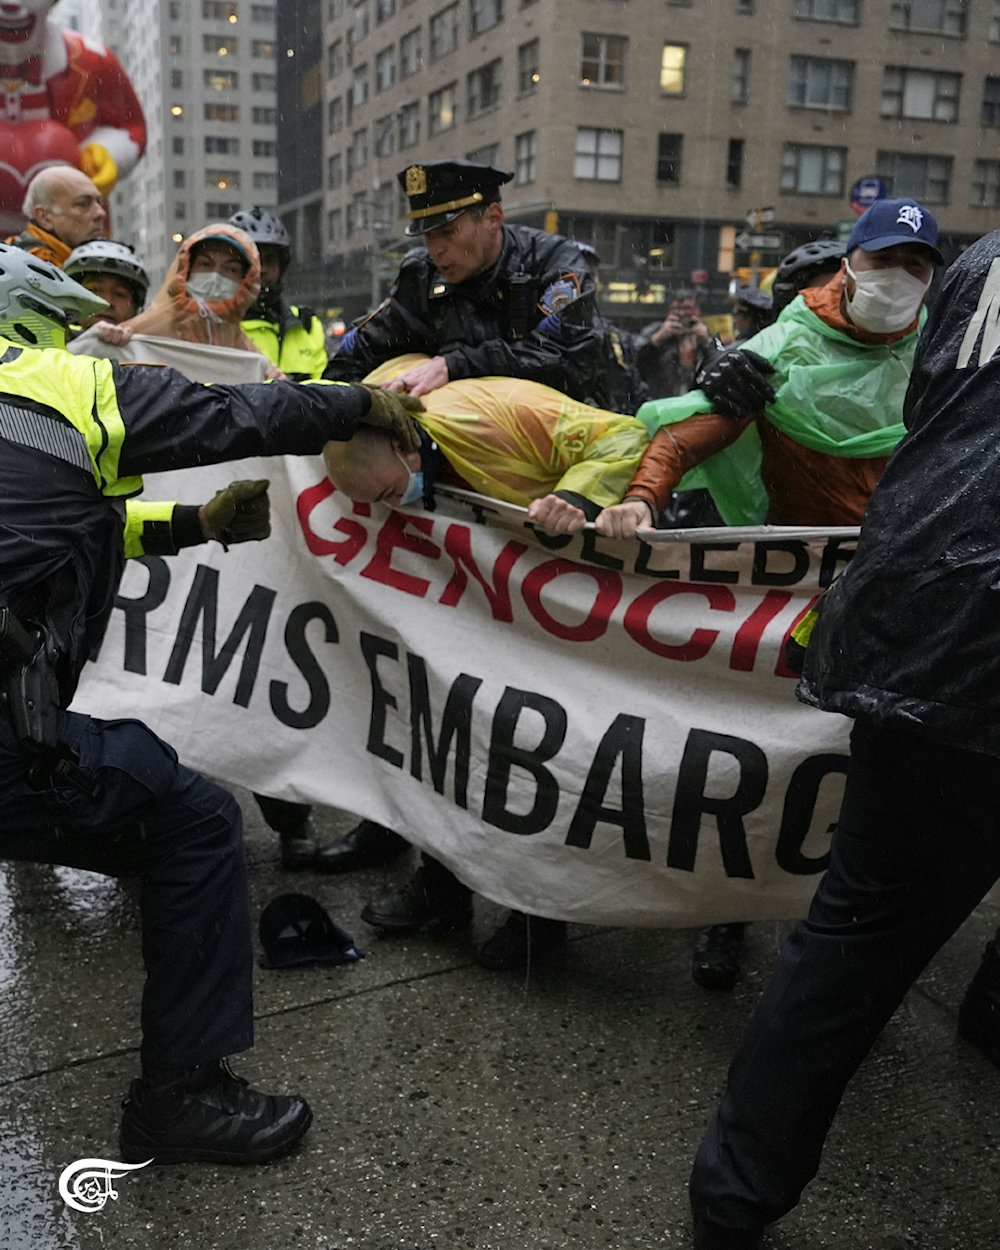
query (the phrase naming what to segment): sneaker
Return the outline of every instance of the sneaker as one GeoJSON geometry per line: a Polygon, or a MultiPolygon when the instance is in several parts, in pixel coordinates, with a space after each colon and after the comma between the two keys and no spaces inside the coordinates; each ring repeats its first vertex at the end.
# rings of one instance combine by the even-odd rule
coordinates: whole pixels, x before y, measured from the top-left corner
{"type": "Polygon", "coordinates": [[[703,988],[726,991],[732,989],[741,977],[741,960],[746,924],[739,922],[710,926],[699,933],[692,956],[691,972],[693,980],[703,988]]]}
{"type": "Polygon", "coordinates": [[[401,932],[414,931],[443,935],[459,931],[471,923],[473,913],[471,892],[440,865],[429,866],[424,864],[406,885],[370,900],[361,913],[362,920],[376,929],[401,932]]]}
{"type": "Polygon", "coordinates": [[[158,1163],[198,1161],[242,1164],[265,1161],[287,1150],[302,1137],[312,1123],[312,1113],[306,1101],[296,1096],[265,1095],[251,1088],[245,1079],[236,1077],[224,1060],[203,1064],[168,1080],[145,1076],[133,1082],[125,1103],[120,1135],[121,1158],[127,1162],[142,1162],[151,1159],[158,1163]]]}
{"type": "Polygon", "coordinates": [[[980,965],[968,987],[959,1011],[957,1032],[960,1038],[981,1050],[994,1065],[1000,1066],[1000,953],[994,940],[986,946],[980,965]]]}
{"type": "Polygon", "coordinates": [[[567,924],[563,921],[528,915],[514,910],[507,920],[477,951],[478,962],[484,966],[498,971],[526,971],[533,963],[567,945],[567,924]]]}

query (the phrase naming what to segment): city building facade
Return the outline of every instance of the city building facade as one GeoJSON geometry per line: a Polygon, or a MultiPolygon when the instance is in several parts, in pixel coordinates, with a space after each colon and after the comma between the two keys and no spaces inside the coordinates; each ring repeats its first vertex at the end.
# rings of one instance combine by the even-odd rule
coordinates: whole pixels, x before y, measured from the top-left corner
{"type": "MultiPolygon", "coordinates": [[[[914,195],[938,215],[949,255],[1000,223],[1000,0],[355,0],[289,0],[288,10],[309,10],[314,31],[311,67],[321,78],[322,169],[312,168],[312,235],[301,257],[348,318],[361,314],[383,291],[404,248],[405,205],[395,175],[411,163],[457,156],[495,163],[516,175],[503,192],[506,217],[591,242],[602,257],[602,301],[616,320],[641,323],[660,315],[675,289],[695,286],[707,305],[721,311],[732,272],[772,264],[799,241],[845,233],[852,218],[849,191],[860,178],[880,177],[890,195],[914,195]]],[[[299,127],[292,99],[281,117],[283,158],[299,127]]],[[[295,75],[297,54],[280,60],[280,74],[295,75]]]]}

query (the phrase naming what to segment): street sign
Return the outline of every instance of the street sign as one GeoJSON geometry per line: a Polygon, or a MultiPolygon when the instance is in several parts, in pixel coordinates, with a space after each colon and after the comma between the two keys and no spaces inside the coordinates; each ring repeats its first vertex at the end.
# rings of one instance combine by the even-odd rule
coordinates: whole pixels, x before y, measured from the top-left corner
{"type": "Polygon", "coordinates": [[[741,251],[749,251],[753,250],[770,251],[781,249],[783,240],[781,234],[753,234],[749,232],[742,232],[735,237],[735,247],[741,251]]]}
{"type": "Polygon", "coordinates": [[[691,272],[691,282],[695,285],[707,285],[709,279],[709,275],[707,269],[696,269],[691,272]]]}
{"type": "Polygon", "coordinates": [[[762,226],[772,223],[776,217],[776,211],[774,207],[764,207],[749,209],[745,215],[745,222],[753,229],[758,229],[762,226]]]}
{"type": "Polygon", "coordinates": [[[847,244],[846,243],[852,234],[856,223],[853,219],[839,221],[837,228],[837,241],[847,244]]]}
{"type": "Polygon", "coordinates": [[[849,195],[850,204],[853,211],[859,215],[866,211],[869,207],[880,199],[885,198],[887,193],[886,185],[883,180],[873,176],[869,176],[856,181],[851,188],[849,195]]]}

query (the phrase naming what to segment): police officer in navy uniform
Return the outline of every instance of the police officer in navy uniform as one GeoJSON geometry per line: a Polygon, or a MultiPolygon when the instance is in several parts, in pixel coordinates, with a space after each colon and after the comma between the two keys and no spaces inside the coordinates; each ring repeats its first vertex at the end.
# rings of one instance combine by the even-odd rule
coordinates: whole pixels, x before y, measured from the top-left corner
{"type": "MultiPolygon", "coordinates": [[[[495,375],[531,379],[603,408],[613,407],[608,366],[610,353],[602,323],[596,316],[596,286],[579,247],[560,236],[504,221],[499,188],[514,177],[511,173],[465,160],[445,160],[410,166],[397,177],[410,203],[407,235],[423,242],[407,254],[387,301],[346,333],[324,376],[338,380],[357,381],[387,360],[413,351],[429,355],[431,360],[398,376],[388,386],[417,397],[452,380],[495,375]]],[[[313,866],[321,871],[340,872],[389,863],[410,845],[394,831],[364,820],[343,839],[317,853],[313,866]]]]}

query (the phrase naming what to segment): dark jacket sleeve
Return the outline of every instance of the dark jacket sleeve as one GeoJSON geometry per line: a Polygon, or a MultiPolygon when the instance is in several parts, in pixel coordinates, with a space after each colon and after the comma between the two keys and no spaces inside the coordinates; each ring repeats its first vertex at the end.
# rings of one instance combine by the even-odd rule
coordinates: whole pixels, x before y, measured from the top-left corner
{"type": "Polygon", "coordinates": [[[538,279],[540,321],[524,338],[514,341],[491,339],[475,345],[460,345],[445,354],[451,380],[494,375],[524,378],[553,387],[581,400],[586,398],[604,407],[609,401],[606,374],[606,349],[600,329],[595,325],[596,287],[576,247],[564,242],[546,257],[538,279]]]}
{"type": "Polygon", "coordinates": [[[407,353],[437,354],[437,345],[425,320],[421,319],[420,312],[426,297],[426,270],[417,258],[407,258],[404,262],[389,296],[374,312],[354,326],[346,334],[340,348],[330,361],[323,375],[325,379],[339,381],[358,381],[386,361],[407,353]]]}
{"type": "Polygon", "coordinates": [[[205,385],[191,382],[174,370],[151,366],[113,366],[118,403],[125,430],[119,461],[119,476],[157,472],[259,456],[318,454],[327,440],[348,440],[370,408],[370,395],[361,387],[321,383],[296,384],[281,382],[235,385],[205,385]]]}

